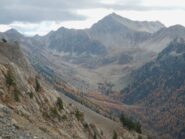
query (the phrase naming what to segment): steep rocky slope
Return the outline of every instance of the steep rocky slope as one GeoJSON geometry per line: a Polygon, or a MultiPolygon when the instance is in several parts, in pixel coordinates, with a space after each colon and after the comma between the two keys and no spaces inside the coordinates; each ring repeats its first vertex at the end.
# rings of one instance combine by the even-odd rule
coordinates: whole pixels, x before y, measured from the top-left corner
{"type": "Polygon", "coordinates": [[[0,125],[1,129],[1,137],[4,138],[49,138],[47,139],[54,138],[82,138],[86,139],[89,138],[93,138],[94,134],[99,138],[103,138],[103,134],[101,136],[95,126],[88,125],[83,118],[83,114],[76,108],[68,104],[64,103],[57,93],[40,79],[36,74],[30,67],[23,55],[17,43],[15,42],[9,42],[3,38],[0,43],[0,54],[1,58],[0,63],[0,101],[1,105],[0,110],[0,117],[1,121],[2,121],[0,125]]]}

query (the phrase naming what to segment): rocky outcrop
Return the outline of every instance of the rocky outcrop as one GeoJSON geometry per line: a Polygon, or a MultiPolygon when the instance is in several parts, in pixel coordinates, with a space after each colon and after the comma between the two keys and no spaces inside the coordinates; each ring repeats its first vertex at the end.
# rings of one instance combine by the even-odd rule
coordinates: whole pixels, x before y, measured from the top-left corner
{"type": "Polygon", "coordinates": [[[0,105],[0,136],[2,139],[6,138],[13,139],[15,138],[15,128],[12,124],[11,111],[10,109],[5,106],[1,104],[0,105]]]}
{"type": "MultiPolygon", "coordinates": [[[[17,125],[15,125],[14,120],[12,116],[12,110],[4,105],[0,104],[0,139],[33,139],[37,136],[33,136],[28,132],[19,130],[18,128],[17,130],[17,125]]],[[[38,138],[36,139],[44,139],[42,138],[36,137],[38,138]]]]}

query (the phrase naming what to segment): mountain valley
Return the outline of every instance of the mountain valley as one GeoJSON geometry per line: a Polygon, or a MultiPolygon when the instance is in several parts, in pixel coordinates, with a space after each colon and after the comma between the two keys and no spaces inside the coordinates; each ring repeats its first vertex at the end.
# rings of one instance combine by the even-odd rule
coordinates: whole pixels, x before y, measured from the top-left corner
{"type": "Polygon", "coordinates": [[[16,132],[17,136],[25,138],[34,138],[34,136],[39,138],[92,139],[111,139],[114,133],[121,139],[145,139],[149,138],[156,139],[185,139],[185,105],[184,101],[185,77],[184,73],[185,67],[185,26],[177,25],[166,27],[158,21],[134,21],[120,16],[115,13],[108,15],[87,29],[69,29],[62,27],[43,36],[38,35],[31,37],[26,36],[13,29],[0,33],[0,83],[1,87],[0,94],[0,118],[1,116],[1,110],[11,111],[13,120],[11,128],[12,132],[16,132]],[[142,133],[130,129],[121,125],[120,118],[123,115],[128,117],[135,122],[139,121],[139,125],[141,125],[142,133]],[[12,75],[13,79],[7,79],[12,75]]]}

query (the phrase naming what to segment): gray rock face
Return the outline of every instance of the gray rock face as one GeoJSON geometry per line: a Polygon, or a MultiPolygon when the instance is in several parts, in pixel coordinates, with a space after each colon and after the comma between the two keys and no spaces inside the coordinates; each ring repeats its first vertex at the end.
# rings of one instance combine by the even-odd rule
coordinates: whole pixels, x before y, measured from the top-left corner
{"type": "MultiPolygon", "coordinates": [[[[1,104],[0,105],[0,139],[34,139],[36,136],[35,137],[25,131],[17,130],[12,122],[11,111],[9,108],[1,104]]],[[[40,138],[36,137],[38,138],[36,139],[42,139],[40,138]]]]}
{"type": "Polygon", "coordinates": [[[11,117],[11,113],[10,109],[5,106],[1,104],[0,105],[0,138],[4,139],[5,138],[14,139],[15,137],[15,129],[13,125],[12,126],[11,117]]]}
{"type": "Polygon", "coordinates": [[[59,52],[69,53],[71,55],[80,55],[84,54],[89,55],[102,55],[106,53],[105,46],[103,46],[100,42],[92,40],[88,35],[85,30],[77,30],[62,28],[61,28],[55,32],[49,33],[45,40],[46,47],[47,47],[50,49],[55,50],[59,52]]]}

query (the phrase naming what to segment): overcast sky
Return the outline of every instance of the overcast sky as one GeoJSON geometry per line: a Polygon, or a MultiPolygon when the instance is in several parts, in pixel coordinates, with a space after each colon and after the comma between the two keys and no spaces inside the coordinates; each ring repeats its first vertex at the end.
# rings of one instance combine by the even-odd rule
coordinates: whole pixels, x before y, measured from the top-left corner
{"type": "Polygon", "coordinates": [[[52,30],[55,30],[62,26],[69,28],[75,28],[79,29],[84,28],[89,28],[93,24],[105,16],[113,12],[125,17],[129,18],[133,20],[142,20],[154,21],[158,20],[167,26],[178,24],[185,26],[185,0],[0,0],[0,31],[5,31],[11,28],[17,29],[18,31],[27,35],[33,35],[38,34],[43,35],[47,33],[52,30]]]}

